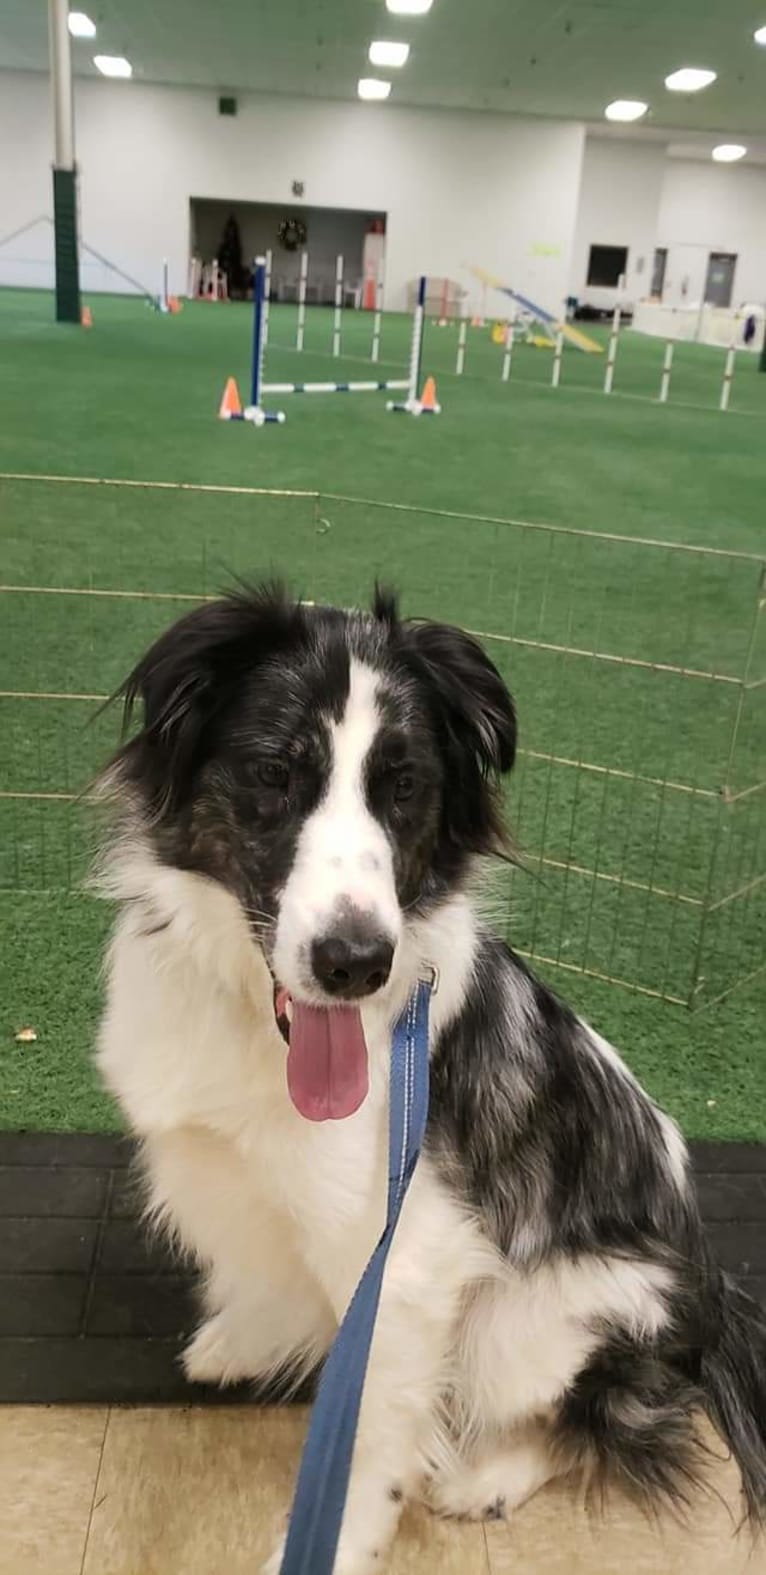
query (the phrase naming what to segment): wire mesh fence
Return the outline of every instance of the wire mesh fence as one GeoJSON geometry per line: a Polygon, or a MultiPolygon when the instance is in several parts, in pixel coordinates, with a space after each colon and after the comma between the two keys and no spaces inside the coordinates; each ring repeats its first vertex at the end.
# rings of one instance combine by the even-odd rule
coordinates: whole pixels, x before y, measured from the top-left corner
{"type": "Polygon", "coordinates": [[[303,597],[364,606],[376,575],[401,588],[404,612],[456,622],[478,634],[517,698],[521,748],[507,803],[523,865],[494,869],[489,886],[490,907],[519,951],[533,959],[691,1006],[714,1001],[765,967],[763,940],[766,917],[766,586],[763,563],[753,555],[310,493],[38,478],[6,478],[0,482],[0,638],[3,741],[0,763],[0,888],[46,894],[81,889],[92,854],[93,833],[87,786],[118,740],[119,715],[99,709],[152,639],[179,614],[239,577],[283,572],[303,597]]]}

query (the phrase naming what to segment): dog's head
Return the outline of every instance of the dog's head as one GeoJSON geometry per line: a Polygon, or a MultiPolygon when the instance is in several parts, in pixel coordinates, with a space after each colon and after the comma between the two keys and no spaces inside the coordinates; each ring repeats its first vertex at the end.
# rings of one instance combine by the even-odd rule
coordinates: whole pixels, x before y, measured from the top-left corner
{"type": "MultiPolygon", "coordinates": [[[[168,630],[141,661],[124,686],[128,712],[139,699],[144,710],[141,728],[120,751],[111,774],[129,790],[162,861],[216,879],[237,898],[280,986],[314,1018],[329,1006],[352,1003],[385,989],[409,916],[420,916],[458,889],[476,855],[504,851],[505,840],[497,798],[497,777],[513,766],[516,731],[512,700],[478,641],[454,627],[399,619],[393,596],[377,591],[371,616],[299,604],[274,585],[205,604],[168,630]]],[[[351,1023],[351,1014],[331,1014],[333,1022],[351,1023]]]]}

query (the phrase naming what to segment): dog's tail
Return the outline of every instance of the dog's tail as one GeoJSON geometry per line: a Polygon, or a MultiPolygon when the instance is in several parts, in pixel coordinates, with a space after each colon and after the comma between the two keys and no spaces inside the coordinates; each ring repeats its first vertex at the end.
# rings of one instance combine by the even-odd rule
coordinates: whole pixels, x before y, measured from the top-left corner
{"type": "Polygon", "coordinates": [[[717,1338],[707,1345],[702,1357],[701,1381],[710,1417],[730,1449],[741,1471],[747,1516],[753,1528],[766,1526],[766,1315],[751,1297],[744,1292],[728,1274],[720,1270],[717,1297],[719,1317],[717,1338]]]}

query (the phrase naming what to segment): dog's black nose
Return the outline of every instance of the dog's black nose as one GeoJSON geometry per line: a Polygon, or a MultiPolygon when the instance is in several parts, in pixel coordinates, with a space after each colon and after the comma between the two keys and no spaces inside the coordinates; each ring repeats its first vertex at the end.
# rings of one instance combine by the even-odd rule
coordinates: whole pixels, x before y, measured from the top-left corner
{"type": "Polygon", "coordinates": [[[395,948],[383,935],[357,936],[336,934],[314,942],[311,954],[312,967],[315,978],[326,992],[340,999],[356,999],[371,995],[385,984],[390,974],[395,948]]]}

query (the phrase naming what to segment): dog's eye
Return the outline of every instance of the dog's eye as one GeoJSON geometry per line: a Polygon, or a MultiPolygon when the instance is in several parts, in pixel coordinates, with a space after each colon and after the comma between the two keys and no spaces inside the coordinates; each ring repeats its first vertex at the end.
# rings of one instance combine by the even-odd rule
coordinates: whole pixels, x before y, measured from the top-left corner
{"type": "Polygon", "coordinates": [[[259,761],[256,768],[258,779],[265,786],[273,788],[282,788],[286,786],[289,775],[289,769],[286,763],[275,759],[259,761]]]}
{"type": "Polygon", "coordinates": [[[393,789],[393,795],[395,802],[400,803],[407,801],[412,797],[415,790],[415,781],[413,773],[407,769],[399,772],[395,779],[393,789]]]}

